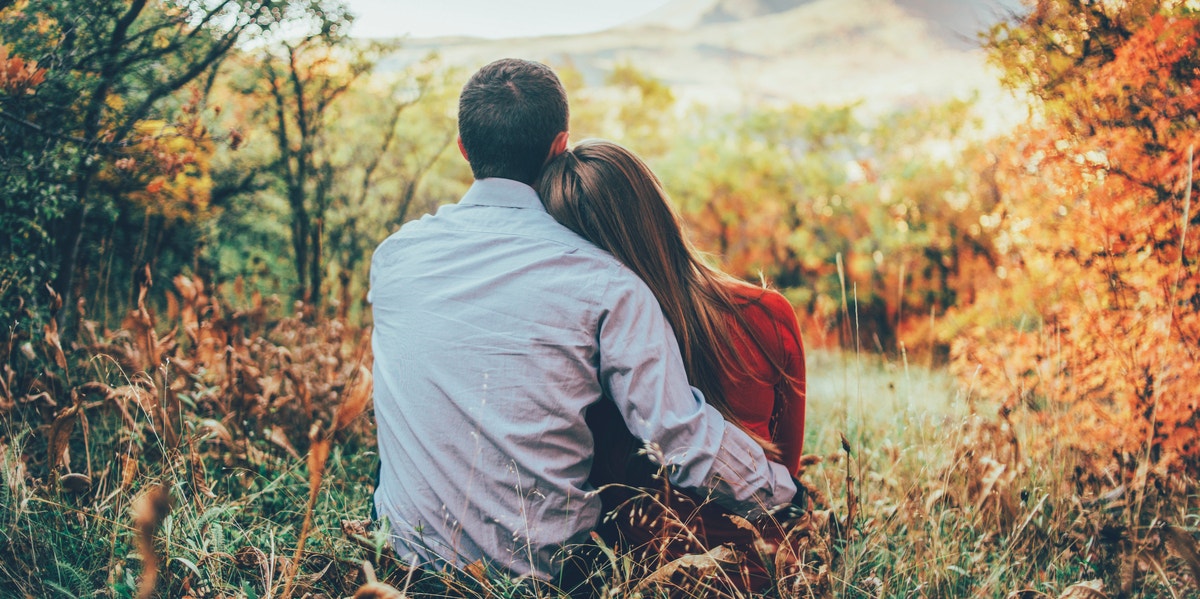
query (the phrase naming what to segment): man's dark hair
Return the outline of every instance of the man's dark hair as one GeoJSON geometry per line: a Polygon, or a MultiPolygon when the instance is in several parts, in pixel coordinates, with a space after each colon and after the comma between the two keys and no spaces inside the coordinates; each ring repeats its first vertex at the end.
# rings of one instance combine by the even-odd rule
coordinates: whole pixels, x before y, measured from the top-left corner
{"type": "Polygon", "coordinates": [[[550,68],[540,63],[517,59],[501,59],[485,66],[473,75],[463,88],[459,102],[459,134],[475,178],[501,177],[516,180],[532,185],[539,175],[555,137],[568,129],[569,110],[565,91],[559,79],[550,68]]]}

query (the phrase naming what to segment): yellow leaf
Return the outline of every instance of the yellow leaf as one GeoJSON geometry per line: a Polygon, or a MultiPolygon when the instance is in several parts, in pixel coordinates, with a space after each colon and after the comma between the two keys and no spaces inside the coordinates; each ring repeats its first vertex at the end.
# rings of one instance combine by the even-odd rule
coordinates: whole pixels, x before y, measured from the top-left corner
{"type": "Polygon", "coordinates": [[[352,385],[344,391],[337,412],[334,430],[342,430],[364,412],[372,394],[372,376],[370,370],[363,366],[358,367],[358,376],[352,385]]]}
{"type": "Polygon", "coordinates": [[[1059,597],[1059,599],[1107,599],[1109,596],[1102,591],[1103,586],[1100,580],[1091,580],[1072,585],[1065,590],[1059,597]]]}
{"type": "Polygon", "coordinates": [[[641,581],[634,590],[634,594],[645,591],[652,586],[672,583],[672,577],[677,573],[682,574],[692,581],[701,581],[719,569],[722,564],[739,563],[743,557],[735,551],[725,546],[718,546],[701,555],[686,555],[672,561],[659,568],[641,581]]]}
{"type": "Polygon", "coordinates": [[[58,468],[64,459],[70,438],[78,417],[79,405],[73,405],[60,413],[53,422],[50,428],[47,450],[49,465],[52,472],[58,468]]]}

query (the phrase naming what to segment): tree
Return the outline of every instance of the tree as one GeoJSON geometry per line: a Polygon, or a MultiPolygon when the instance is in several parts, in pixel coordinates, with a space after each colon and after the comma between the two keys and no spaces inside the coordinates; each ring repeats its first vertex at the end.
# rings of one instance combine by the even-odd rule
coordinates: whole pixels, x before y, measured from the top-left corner
{"type": "Polygon", "coordinates": [[[60,319],[70,325],[79,284],[77,274],[84,263],[93,263],[85,247],[97,248],[97,227],[131,211],[118,195],[99,187],[101,171],[116,161],[125,158],[147,137],[138,127],[151,120],[174,121],[177,110],[189,102],[175,97],[188,86],[211,75],[239,40],[268,31],[290,16],[289,3],[228,0],[201,3],[170,0],[92,1],[32,0],[0,7],[0,45],[10,45],[11,53],[43,71],[45,80],[19,94],[0,94],[0,130],[5,188],[14,190],[4,209],[14,214],[39,201],[46,203],[27,224],[37,231],[41,243],[31,250],[40,266],[33,278],[44,281],[52,277],[65,299],[60,319]]]}
{"type": "Polygon", "coordinates": [[[957,352],[964,367],[985,366],[991,387],[1008,392],[1011,405],[1061,405],[1062,409],[1037,412],[1055,425],[1080,431],[1067,437],[1083,450],[1102,456],[1124,451],[1151,467],[1200,472],[1200,415],[1194,395],[1200,374],[1200,287],[1195,230],[1200,223],[1194,176],[1200,105],[1200,14],[1171,1],[1094,3],[1075,0],[1042,0],[1026,19],[996,28],[990,42],[993,58],[1007,71],[1009,80],[1037,98],[1044,123],[1025,130],[1007,176],[1011,181],[996,214],[1014,241],[1012,262],[1021,264],[1037,295],[1042,327],[1034,334],[1000,331],[963,341],[957,352]]]}
{"type": "MultiPolygon", "coordinates": [[[[351,216],[330,232],[331,210],[345,215],[345,207],[363,204],[381,174],[389,171],[399,146],[404,146],[402,115],[425,99],[435,78],[429,65],[417,65],[386,82],[384,76],[373,73],[376,63],[395,46],[379,42],[357,42],[345,36],[352,17],[346,11],[321,10],[309,20],[308,33],[296,40],[283,40],[262,50],[256,57],[247,56],[239,90],[258,110],[251,116],[273,138],[273,153],[265,167],[279,184],[287,203],[293,261],[298,284],[295,297],[314,304],[321,303],[328,256],[325,244],[330,233],[341,244],[352,238],[358,220],[351,216]],[[361,114],[339,110],[338,105],[357,99],[361,114]],[[357,128],[364,113],[372,124],[357,128]]],[[[409,150],[405,157],[414,159],[393,213],[400,223],[407,217],[422,178],[454,138],[454,128],[447,125],[434,142],[409,150]]],[[[348,262],[356,263],[362,251],[351,252],[348,262]]]]}
{"type": "Polygon", "coordinates": [[[359,140],[352,144],[342,144],[333,156],[337,176],[331,190],[327,260],[342,284],[341,309],[349,310],[353,301],[345,298],[365,296],[367,274],[364,262],[380,241],[410,219],[417,218],[444,202],[460,197],[472,180],[466,164],[454,149],[457,130],[454,114],[463,74],[443,67],[435,55],[399,71],[374,74],[370,85],[352,89],[339,105],[337,117],[330,129],[330,138],[359,140]]]}
{"type": "Polygon", "coordinates": [[[882,350],[892,350],[901,334],[921,335],[919,341],[930,341],[931,333],[912,324],[927,321],[931,309],[941,314],[961,298],[974,295],[978,272],[990,272],[996,265],[989,230],[980,226],[980,216],[991,209],[992,195],[985,179],[968,175],[983,151],[972,126],[972,103],[953,100],[944,104],[903,110],[867,121],[860,119],[854,106],[765,108],[720,119],[699,113],[670,156],[655,165],[680,206],[699,247],[715,253],[724,268],[751,281],[762,275],[813,317],[807,328],[813,343],[859,344],[882,350]]]}
{"type": "Polygon", "coordinates": [[[297,42],[281,41],[277,47],[266,49],[260,59],[261,70],[254,80],[267,91],[266,105],[278,154],[273,169],[283,184],[291,215],[291,239],[298,282],[297,297],[314,303],[319,301],[321,278],[321,260],[325,213],[328,206],[332,169],[328,159],[321,153],[330,105],[347,91],[356,80],[374,67],[374,60],[367,52],[350,48],[345,32],[352,19],[344,10],[339,12],[320,12],[315,14],[313,30],[297,42]],[[351,51],[348,60],[340,60],[338,54],[343,48],[351,51]]]}

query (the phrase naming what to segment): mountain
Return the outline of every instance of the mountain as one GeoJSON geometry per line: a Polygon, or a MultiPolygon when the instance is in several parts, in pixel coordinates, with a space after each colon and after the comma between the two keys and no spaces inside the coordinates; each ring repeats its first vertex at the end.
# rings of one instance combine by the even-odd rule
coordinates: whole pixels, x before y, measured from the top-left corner
{"type": "Polygon", "coordinates": [[[675,29],[689,29],[702,26],[757,18],[774,14],[785,13],[815,0],[677,0],[661,7],[653,12],[626,25],[634,27],[647,26],[662,26],[675,29]]]}
{"type": "MultiPolygon", "coordinates": [[[[1024,10],[1020,0],[893,0],[893,4],[902,8],[908,13],[925,21],[929,33],[956,49],[975,49],[978,45],[977,34],[1000,21],[1024,10]]],[[[681,30],[740,20],[752,19],[789,12],[818,0],[677,0],[629,23],[624,27],[660,27],[681,30]]],[[[834,7],[826,7],[821,10],[830,10],[834,7]]]]}
{"type": "Polygon", "coordinates": [[[682,101],[732,108],[762,103],[844,103],[860,101],[868,113],[978,93],[983,115],[998,122],[1012,118],[1017,106],[1002,90],[977,43],[977,33],[1020,8],[1018,0],[675,0],[643,17],[612,29],[583,35],[493,40],[466,38],[409,39],[392,60],[397,67],[437,50],[445,63],[472,70],[498,57],[519,56],[556,64],[571,64],[592,84],[599,84],[614,64],[626,61],[671,85],[682,101]]]}

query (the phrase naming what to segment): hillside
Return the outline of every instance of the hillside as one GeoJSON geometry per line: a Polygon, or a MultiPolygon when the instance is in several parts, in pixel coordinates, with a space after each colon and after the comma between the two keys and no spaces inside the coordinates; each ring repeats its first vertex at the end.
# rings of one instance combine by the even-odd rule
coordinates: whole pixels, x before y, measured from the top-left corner
{"type": "Polygon", "coordinates": [[[975,32],[999,20],[1006,10],[1014,9],[1014,0],[676,0],[644,17],[617,28],[585,35],[495,40],[464,38],[411,39],[393,59],[395,67],[437,50],[446,63],[472,69],[501,56],[518,56],[574,66],[592,83],[599,83],[614,64],[626,60],[670,84],[682,100],[726,107],[763,103],[843,103],[861,101],[867,111],[878,111],[979,92],[983,113],[998,123],[1011,120],[1016,104],[1002,91],[975,42],[975,32]]]}
{"type": "MultiPolygon", "coordinates": [[[[956,49],[970,50],[978,46],[977,34],[1014,12],[1022,10],[1020,0],[891,0],[895,5],[925,22],[927,33],[956,49]]],[[[814,0],[676,0],[626,25],[628,28],[651,27],[655,26],[682,30],[741,20],[753,19],[786,13],[818,1],[814,0]]],[[[831,5],[821,10],[837,10],[836,5],[831,5]]]]}

